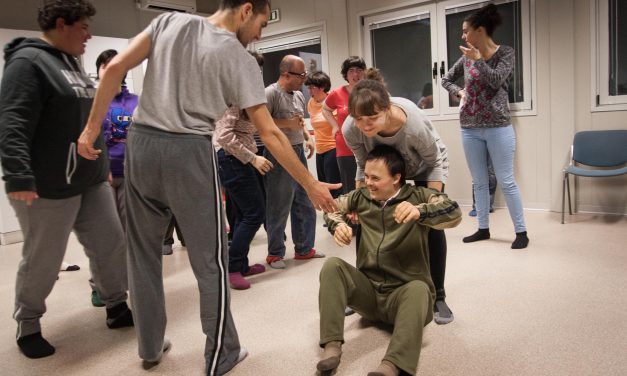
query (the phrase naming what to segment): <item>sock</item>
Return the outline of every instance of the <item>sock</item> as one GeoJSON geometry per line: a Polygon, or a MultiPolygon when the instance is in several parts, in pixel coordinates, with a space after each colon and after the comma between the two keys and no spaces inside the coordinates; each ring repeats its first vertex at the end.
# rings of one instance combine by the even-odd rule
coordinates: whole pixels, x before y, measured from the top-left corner
{"type": "Polygon", "coordinates": [[[524,231],[522,232],[516,233],[516,237],[514,241],[511,246],[512,249],[521,249],[526,248],[529,242],[529,238],[527,237],[527,233],[528,232],[524,231]]]}
{"type": "Polygon", "coordinates": [[[475,242],[477,241],[490,239],[490,233],[488,228],[484,229],[480,229],[472,235],[463,238],[463,242],[466,243],[475,242]]]}
{"type": "Polygon", "coordinates": [[[23,354],[29,358],[33,359],[46,357],[55,354],[55,348],[46,340],[42,337],[41,332],[37,332],[17,339],[17,343],[19,347],[23,354]]]}
{"type": "Polygon", "coordinates": [[[453,313],[446,303],[444,299],[436,299],[434,306],[434,320],[437,324],[442,325],[447,324],[453,321],[454,317],[453,313]]]}
{"type": "Polygon", "coordinates": [[[369,371],[368,376],[399,376],[400,372],[400,370],[392,363],[386,360],[382,360],[381,364],[378,367],[374,372],[370,372],[369,371]]]}
{"type": "Polygon", "coordinates": [[[132,314],[125,301],[113,307],[106,309],[107,314],[106,325],[111,329],[134,326],[132,314]]]}
{"type": "Polygon", "coordinates": [[[324,351],[322,355],[322,359],[317,363],[317,369],[322,372],[332,370],[338,367],[342,353],[341,349],[342,343],[341,341],[332,341],[325,344],[324,351]]]}

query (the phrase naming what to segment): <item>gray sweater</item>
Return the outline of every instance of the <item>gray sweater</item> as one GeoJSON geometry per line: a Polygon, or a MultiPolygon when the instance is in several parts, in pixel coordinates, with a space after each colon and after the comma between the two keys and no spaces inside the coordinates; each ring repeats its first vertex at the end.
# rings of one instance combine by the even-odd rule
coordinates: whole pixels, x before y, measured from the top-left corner
{"type": "Polygon", "coordinates": [[[465,98],[460,110],[460,122],[462,128],[489,128],[506,126],[511,124],[508,100],[508,80],[513,71],[515,59],[514,49],[508,46],[501,45],[490,59],[474,61],[462,56],[442,79],[442,86],[454,96],[462,89],[454,82],[463,75],[464,81],[465,98]]]}
{"type": "Polygon", "coordinates": [[[407,116],[406,124],[393,136],[386,137],[378,135],[367,137],[356,127],[354,120],[351,116],[347,117],[342,127],[342,133],[347,144],[354,153],[357,164],[356,181],[364,180],[364,168],[367,155],[376,145],[383,144],[392,146],[400,152],[406,164],[406,178],[421,181],[438,181],[446,183],[448,175],[448,165],[447,150],[439,135],[424,112],[417,107],[414,103],[404,98],[394,97],[390,98],[392,104],[401,108],[407,116]]]}

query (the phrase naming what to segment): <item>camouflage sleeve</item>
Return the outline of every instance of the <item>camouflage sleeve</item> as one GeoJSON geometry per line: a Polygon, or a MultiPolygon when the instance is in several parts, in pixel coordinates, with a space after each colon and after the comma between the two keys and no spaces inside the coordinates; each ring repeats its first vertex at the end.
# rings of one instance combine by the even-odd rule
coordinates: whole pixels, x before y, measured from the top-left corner
{"type": "Polygon", "coordinates": [[[338,197],[335,201],[339,209],[335,212],[331,213],[324,213],[323,217],[328,227],[330,233],[334,234],[336,227],[343,223],[347,224],[344,217],[345,215],[353,210],[351,203],[353,197],[356,191],[353,191],[349,193],[338,197]]]}
{"type": "Polygon", "coordinates": [[[462,214],[458,204],[452,200],[445,194],[426,188],[420,187],[415,189],[421,203],[415,205],[418,209],[420,213],[419,223],[425,226],[439,230],[456,227],[461,222],[462,214]]]}

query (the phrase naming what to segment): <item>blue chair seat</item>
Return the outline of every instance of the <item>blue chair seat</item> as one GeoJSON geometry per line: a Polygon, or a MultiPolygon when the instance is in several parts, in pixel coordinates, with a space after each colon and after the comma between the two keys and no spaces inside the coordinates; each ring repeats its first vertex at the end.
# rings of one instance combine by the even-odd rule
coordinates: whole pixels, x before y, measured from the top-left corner
{"type": "Polygon", "coordinates": [[[609,177],[622,175],[627,173],[627,167],[617,169],[601,170],[594,170],[586,169],[575,166],[570,166],[564,170],[566,173],[580,176],[591,177],[609,177]]]}

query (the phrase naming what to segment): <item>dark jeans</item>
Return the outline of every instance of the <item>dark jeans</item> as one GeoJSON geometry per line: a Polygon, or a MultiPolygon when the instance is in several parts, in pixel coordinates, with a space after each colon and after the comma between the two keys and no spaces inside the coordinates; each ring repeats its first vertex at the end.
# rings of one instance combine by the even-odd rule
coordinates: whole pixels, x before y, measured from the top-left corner
{"type": "Polygon", "coordinates": [[[342,188],[342,194],[346,194],[354,190],[356,185],[355,181],[357,166],[356,161],[354,156],[341,156],[337,158],[337,162],[339,169],[341,178],[342,188]]]}
{"type": "MultiPolygon", "coordinates": [[[[340,173],[337,161],[336,154],[336,150],[335,148],[322,153],[316,155],[316,165],[318,180],[322,182],[329,183],[340,183],[341,181],[340,173]]],[[[337,198],[342,192],[342,188],[331,191],[333,198],[337,198]]]]}
{"type": "Polygon", "coordinates": [[[255,168],[249,164],[243,164],[236,158],[226,154],[223,149],[218,151],[219,176],[221,183],[231,203],[237,210],[231,230],[233,235],[231,244],[229,248],[229,273],[237,272],[246,273],[249,267],[248,256],[250,245],[257,231],[264,222],[265,210],[263,194],[259,184],[255,168]]]}
{"type": "MultiPolygon", "coordinates": [[[[429,255],[430,269],[431,275],[436,291],[436,299],[442,299],[446,296],[444,286],[445,272],[446,268],[447,246],[444,230],[429,229],[428,237],[429,255]]],[[[418,186],[427,187],[427,181],[414,181],[415,185],[418,186]]]]}
{"type": "Polygon", "coordinates": [[[176,229],[177,236],[180,241],[181,241],[181,245],[185,247],[185,242],[181,230],[178,225],[174,216],[173,215],[168,226],[166,230],[166,233],[164,239],[164,245],[170,245],[174,244],[173,233],[174,235],[174,230],[176,229]]]}

